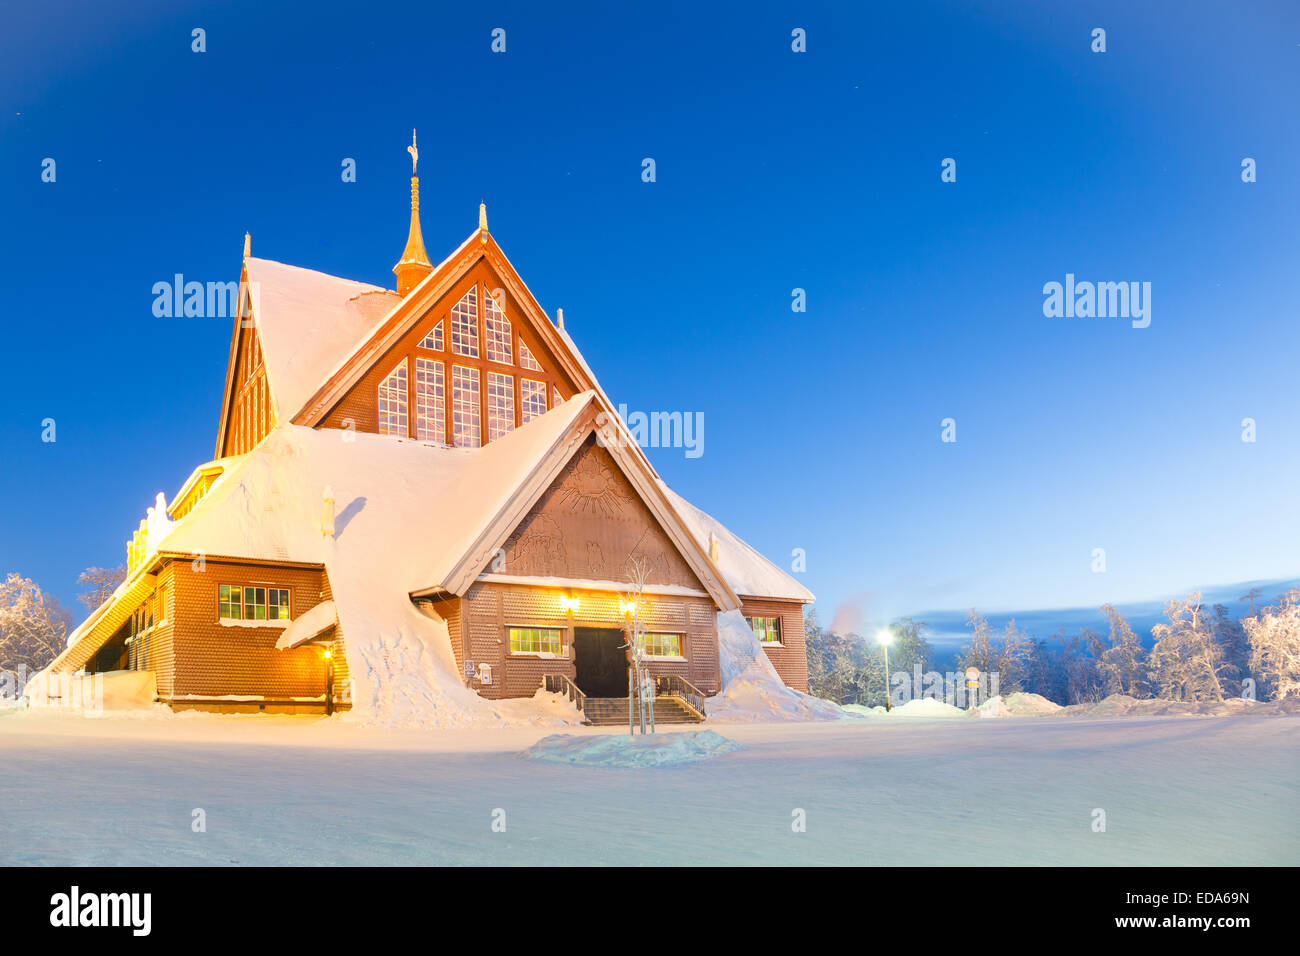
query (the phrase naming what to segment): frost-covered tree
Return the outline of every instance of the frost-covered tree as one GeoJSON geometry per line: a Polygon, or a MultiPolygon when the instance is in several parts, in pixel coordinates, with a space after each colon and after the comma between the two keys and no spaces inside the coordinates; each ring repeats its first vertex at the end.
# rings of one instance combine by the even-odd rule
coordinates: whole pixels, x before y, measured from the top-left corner
{"type": "Polygon", "coordinates": [[[1064,690],[1067,703],[1072,704],[1098,701],[1105,696],[1104,683],[1099,670],[1099,663],[1106,646],[1098,633],[1085,627],[1080,634],[1067,637],[1062,634],[1056,636],[1061,644],[1064,676],[1064,690]]]}
{"type": "Polygon", "coordinates": [[[123,565],[110,569],[91,567],[84,570],[78,577],[78,585],[88,585],[88,590],[78,595],[78,600],[91,611],[97,610],[111,595],[126,577],[126,569],[123,565]]]}
{"type": "Polygon", "coordinates": [[[71,622],[71,616],[56,599],[44,594],[36,583],[11,572],[0,585],[0,670],[20,675],[23,671],[29,676],[47,665],[64,649],[71,622]]]}
{"type": "Polygon", "coordinates": [[[1099,664],[1099,672],[1102,679],[1106,694],[1124,694],[1137,698],[1147,697],[1149,692],[1146,677],[1146,652],[1136,634],[1118,609],[1108,602],[1099,609],[1108,617],[1110,647],[1102,652],[1099,664]]]}
{"type": "Polygon", "coordinates": [[[1259,682],[1261,694],[1274,699],[1300,694],[1300,599],[1287,599],[1299,596],[1289,591],[1277,606],[1262,609],[1257,616],[1247,618],[1242,621],[1248,639],[1250,671],[1259,682]]]}
{"type": "Polygon", "coordinates": [[[1035,651],[1034,643],[1027,633],[1019,628],[1014,620],[1009,621],[1000,636],[989,624],[986,618],[980,615],[973,607],[968,614],[967,624],[973,631],[970,643],[962,647],[957,656],[959,670],[974,666],[984,673],[997,673],[999,692],[1004,694],[1023,690],[1030,675],[1030,663],[1035,651]]]}
{"type": "Polygon", "coordinates": [[[1155,625],[1153,632],[1156,642],[1149,656],[1150,677],[1160,698],[1178,700],[1223,700],[1222,672],[1224,668],[1222,649],[1215,639],[1197,591],[1182,600],[1169,602],[1165,612],[1169,622],[1155,625]]]}
{"type": "Polygon", "coordinates": [[[1240,694],[1242,678],[1247,674],[1249,652],[1246,635],[1241,623],[1230,616],[1228,606],[1215,603],[1210,624],[1214,639],[1221,649],[1223,657],[1223,684],[1226,692],[1234,696],[1240,694]]]}

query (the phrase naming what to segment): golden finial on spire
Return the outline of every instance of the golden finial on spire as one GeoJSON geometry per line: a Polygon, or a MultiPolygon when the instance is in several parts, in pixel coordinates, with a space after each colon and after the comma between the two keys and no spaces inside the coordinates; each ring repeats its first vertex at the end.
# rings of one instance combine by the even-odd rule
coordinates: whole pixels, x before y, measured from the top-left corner
{"type": "Polygon", "coordinates": [[[392,268],[397,278],[397,291],[404,295],[416,286],[433,268],[423,244],[419,218],[419,198],[418,179],[415,175],[418,157],[414,128],[412,144],[406,148],[412,158],[411,199],[411,217],[407,244],[398,263],[392,268]]]}
{"type": "Polygon", "coordinates": [[[246,231],[244,243],[243,256],[246,259],[251,257],[251,234],[246,231]]]}
{"type": "MultiPolygon", "coordinates": [[[[481,202],[479,209],[479,228],[480,232],[485,234],[489,231],[487,218],[486,207],[485,203],[481,202]]],[[[486,242],[486,235],[483,235],[481,242],[486,242]]]]}

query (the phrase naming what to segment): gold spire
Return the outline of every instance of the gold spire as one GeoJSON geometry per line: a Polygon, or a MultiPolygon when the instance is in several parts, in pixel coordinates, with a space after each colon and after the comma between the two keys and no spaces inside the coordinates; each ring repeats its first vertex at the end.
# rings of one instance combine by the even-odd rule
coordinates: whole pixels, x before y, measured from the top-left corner
{"type": "Polygon", "coordinates": [[[243,258],[247,259],[247,258],[251,257],[251,233],[246,232],[244,241],[243,258]]]}
{"type": "Polygon", "coordinates": [[[485,203],[481,202],[479,210],[479,229],[482,235],[480,240],[486,244],[486,235],[488,232],[488,223],[485,203]]]}
{"type": "Polygon", "coordinates": [[[418,160],[418,151],[416,144],[415,130],[413,130],[412,144],[406,148],[412,158],[411,201],[411,218],[407,243],[400,259],[393,269],[397,279],[397,291],[404,295],[416,286],[433,268],[423,244],[419,218],[419,198],[418,179],[415,174],[418,160]]]}

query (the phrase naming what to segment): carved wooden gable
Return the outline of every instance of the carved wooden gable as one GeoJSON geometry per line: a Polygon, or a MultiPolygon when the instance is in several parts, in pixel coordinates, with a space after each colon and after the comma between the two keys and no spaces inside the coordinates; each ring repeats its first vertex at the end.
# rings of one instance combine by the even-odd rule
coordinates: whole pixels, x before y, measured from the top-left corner
{"type": "Polygon", "coordinates": [[[705,589],[607,451],[596,444],[594,436],[587,440],[506,542],[504,562],[488,569],[503,574],[627,582],[630,560],[635,558],[649,568],[648,584],[681,586],[701,590],[705,589]]]}

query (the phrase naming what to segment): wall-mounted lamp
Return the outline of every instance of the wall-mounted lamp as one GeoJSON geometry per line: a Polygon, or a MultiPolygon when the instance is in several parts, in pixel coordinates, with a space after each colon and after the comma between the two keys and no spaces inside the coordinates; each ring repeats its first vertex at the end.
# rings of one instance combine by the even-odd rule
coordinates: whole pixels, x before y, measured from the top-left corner
{"type": "Polygon", "coordinates": [[[580,606],[580,600],[576,597],[569,596],[561,598],[560,602],[562,609],[571,614],[577,611],[580,606]]]}

